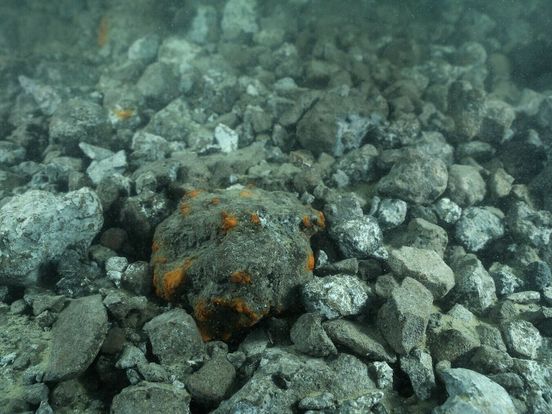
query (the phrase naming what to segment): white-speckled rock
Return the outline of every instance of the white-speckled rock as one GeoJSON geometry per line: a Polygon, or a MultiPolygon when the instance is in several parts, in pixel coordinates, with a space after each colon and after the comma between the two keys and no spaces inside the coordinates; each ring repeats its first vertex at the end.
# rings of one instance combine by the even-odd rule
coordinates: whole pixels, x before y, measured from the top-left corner
{"type": "Polygon", "coordinates": [[[39,190],[32,190],[13,198],[0,209],[0,284],[21,285],[32,285],[38,280],[40,267],[58,259],[67,248],[86,249],[103,225],[103,215],[100,200],[94,191],[87,187],[61,195],[39,190]]]}

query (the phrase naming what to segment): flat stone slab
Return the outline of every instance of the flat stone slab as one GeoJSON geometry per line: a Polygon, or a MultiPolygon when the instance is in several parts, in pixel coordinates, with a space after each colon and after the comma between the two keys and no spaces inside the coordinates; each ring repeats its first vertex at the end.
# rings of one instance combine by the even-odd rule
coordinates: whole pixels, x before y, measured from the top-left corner
{"type": "Polygon", "coordinates": [[[74,300],[60,313],[53,327],[52,334],[53,339],[50,356],[45,374],[45,381],[59,381],[77,377],[87,369],[96,357],[106,336],[108,328],[108,318],[100,295],[94,295],[74,300]]]}

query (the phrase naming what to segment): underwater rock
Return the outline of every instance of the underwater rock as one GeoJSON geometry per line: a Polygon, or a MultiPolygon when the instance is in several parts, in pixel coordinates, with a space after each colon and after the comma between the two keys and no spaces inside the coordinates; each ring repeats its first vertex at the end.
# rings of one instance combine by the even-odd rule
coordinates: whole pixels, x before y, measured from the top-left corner
{"type": "Polygon", "coordinates": [[[153,242],[151,263],[154,273],[154,283],[156,294],[166,300],[185,304],[193,309],[193,315],[205,339],[214,338],[228,339],[239,330],[252,326],[269,314],[282,312],[298,304],[300,286],[311,279],[315,261],[309,242],[309,237],[325,226],[324,216],[319,212],[303,205],[292,195],[255,189],[237,188],[210,193],[197,190],[189,192],[181,201],[178,209],[168,218],[157,226],[153,242]]]}
{"type": "Polygon", "coordinates": [[[18,285],[30,285],[38,282],[41,267],[52,263],[59,259],[66,249],[71,248],[81,250],[86,250],[103,225],[103,216],[100,201],[95,192],[88,188],[83,188],[79,190],[60,195],[38,190],[33,190],[14,197],[0,208],[0,283],[18,285]]]}

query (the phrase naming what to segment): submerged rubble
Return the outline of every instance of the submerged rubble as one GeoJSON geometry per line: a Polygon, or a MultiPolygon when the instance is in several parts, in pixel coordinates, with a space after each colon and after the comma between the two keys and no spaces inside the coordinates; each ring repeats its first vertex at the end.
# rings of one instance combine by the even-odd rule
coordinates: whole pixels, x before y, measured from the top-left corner
{"type": "Polygon", "coordinates": [[[420,1],[414,6],[399,1],[229,0],[177,2],[141,0],[137,2],[2,2],[0,15],[0,412],[12,413],[381,413],[552,413],[552,160],[552,76],[545,57],[552,51],[546,18],[552,9],[545,0],[523,2],[420,1]]]}

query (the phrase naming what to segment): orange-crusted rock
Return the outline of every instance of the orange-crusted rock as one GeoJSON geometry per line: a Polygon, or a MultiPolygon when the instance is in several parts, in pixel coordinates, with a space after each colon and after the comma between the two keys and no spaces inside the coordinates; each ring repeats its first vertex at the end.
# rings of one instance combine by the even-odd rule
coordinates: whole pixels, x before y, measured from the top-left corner
{"type": "Polygon", "coordinates": [[[228,340],[237,332],[252,326],[268,315],[282,312],[299,303],[299,287],[312,278],[314,263],[309,238],[322,228],[320,212],[302,204],[292,195],[282,192],[272,192],[251,188],[246,190],[239,188],[211,192],[203,191],[185,195],[186,215],[180,208],[158,226],[154,238],[155,249],[152,254],[151,263],[154,273],[154,283],[156,294],[163,299],[180,304],[191,310],[204,340],[217,339],[228,340]]]}

